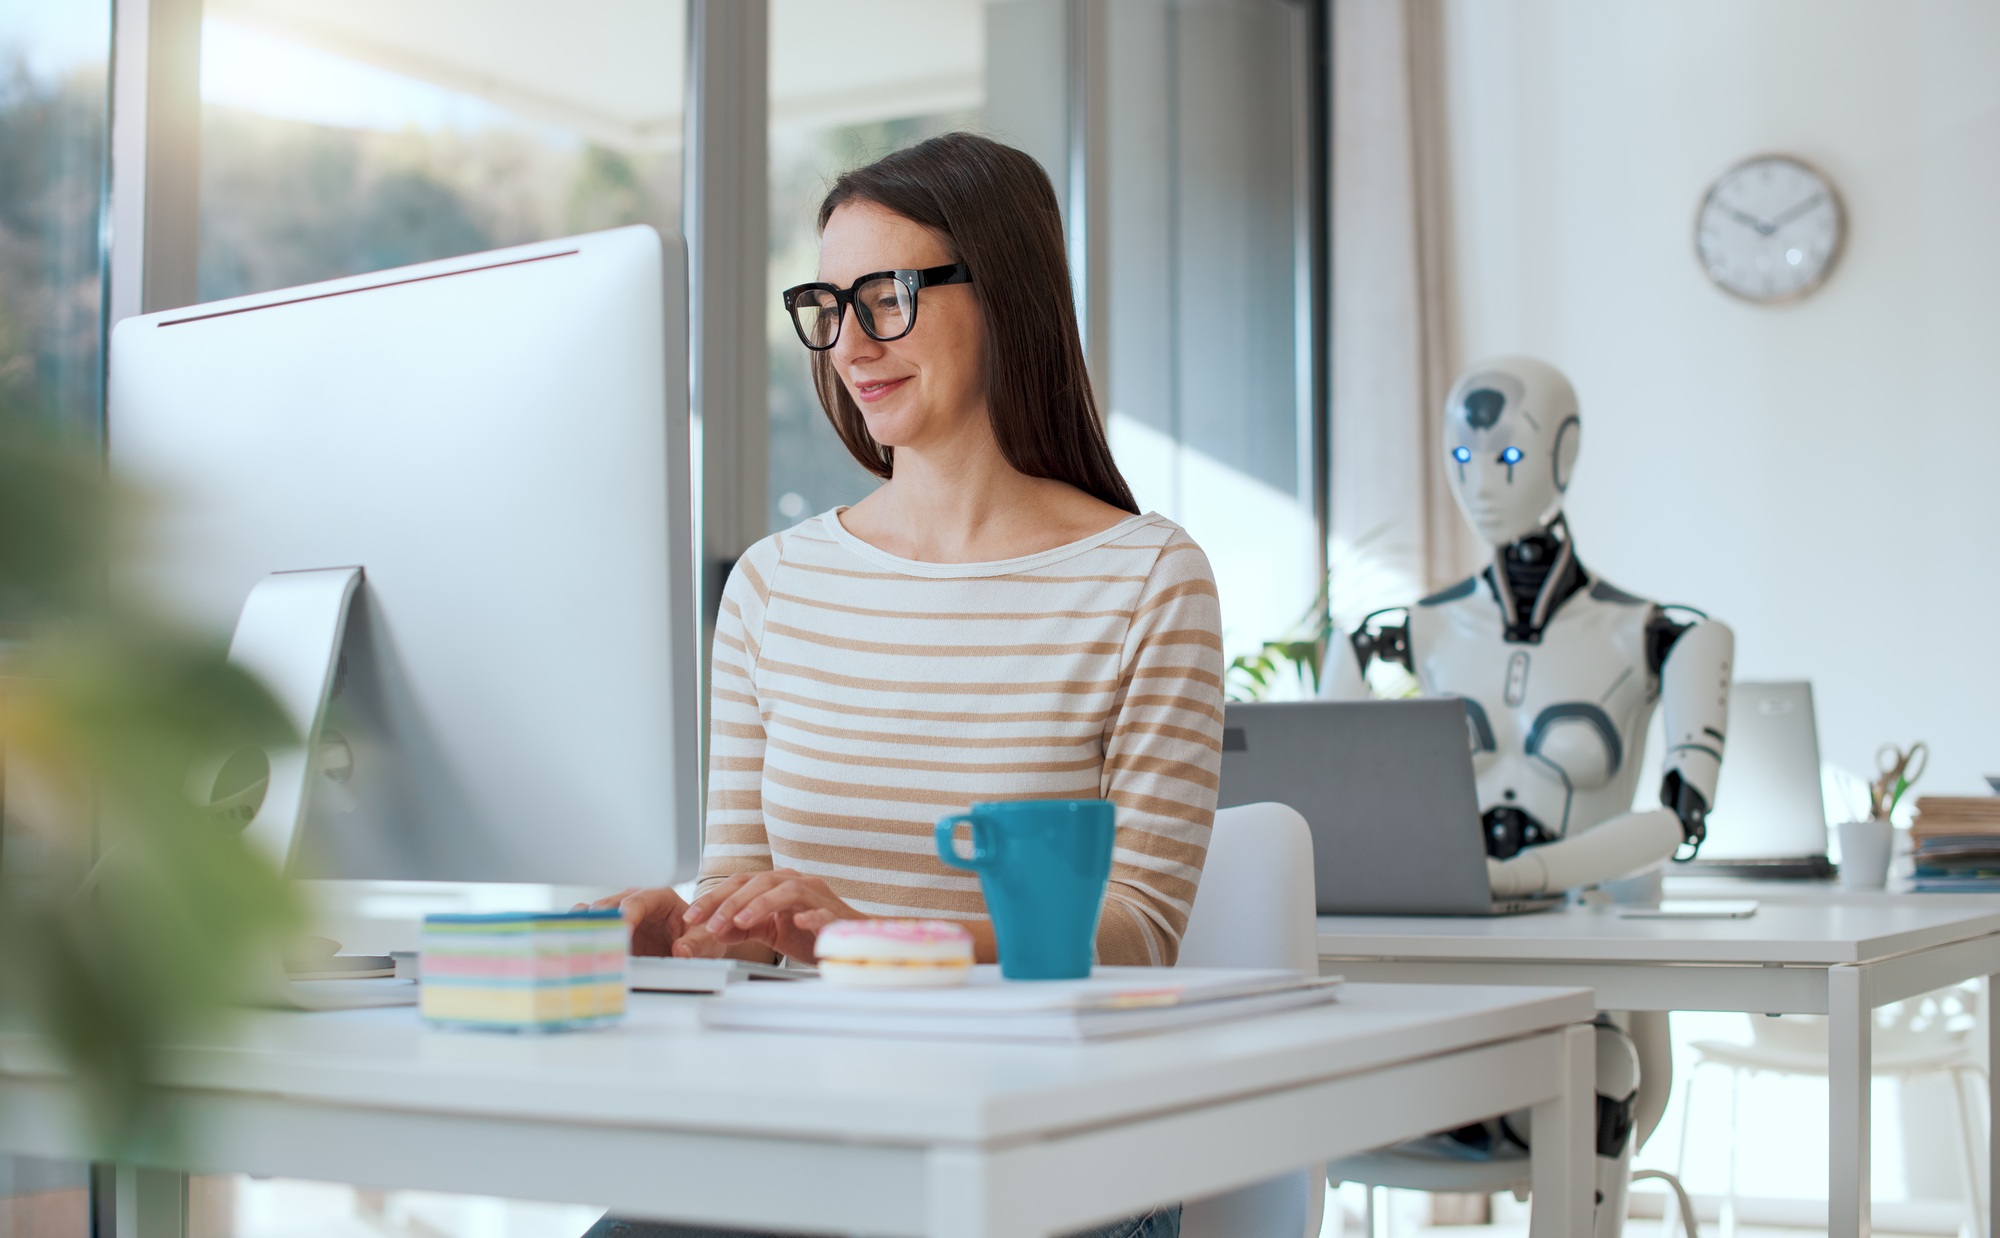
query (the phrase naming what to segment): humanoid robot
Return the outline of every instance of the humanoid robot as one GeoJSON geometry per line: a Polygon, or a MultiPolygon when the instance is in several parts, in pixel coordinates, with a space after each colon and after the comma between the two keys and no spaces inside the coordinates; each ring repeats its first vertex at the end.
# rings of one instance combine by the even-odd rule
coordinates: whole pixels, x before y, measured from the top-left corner
{"type": "MultiPolygon", "coordinates": [[[[1330,650],[1325,696],[1367,697],[1365,670],[1378,659],[1410,670],[1425,694],[1464,699],[1491,880],[1496,897],[1538,894],[1615,881],[1653,870],[1670,857],[1691,858],[1703,839],[1724,748],[1734,635],[1727,626],[1685,608],[1663,606],[1625,593],[1585,570],[1561,510],[1578,451],[1581,425],[1576,395],[1562,373],[1536,359],[1505,357],[1475,365],[1454,385],[1443,410],[1446,473],[1462,513],[1493,551],[1493,563],[1478,574],[1404,609],[1371,614],[1343,648],[1330,650]],[[1632,812],[1643,746],[1656,702],[1664,707],[1666,746],[1659,810],[1632,812]]],[[[1664,1015],[1599,1022],[1598,1238],[1613,1238],[1621,1229],[1635,1124],[1643,1138],[1665,1104],[1664,1015]],[[1642,1098],[1637,1039],[1657,1078],[1642,1098]]],[[[1445,1135],[1467,1157],[1526,1150],[1524,1114],[1445,1135]]]]}

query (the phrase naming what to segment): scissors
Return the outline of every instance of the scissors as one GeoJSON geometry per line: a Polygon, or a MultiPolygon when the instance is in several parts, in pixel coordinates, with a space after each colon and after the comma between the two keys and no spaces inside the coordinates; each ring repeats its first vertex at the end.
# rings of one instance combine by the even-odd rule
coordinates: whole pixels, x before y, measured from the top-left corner
{"type": "Polygon", "coordinates": [[[1877,759],[1879,778],[1871,784],[1873,815],[1879,819],[1887,819],[1903,795],[1922,775],[1927,766],[1928,745],[1919,740],[1906,750],[1893,744],[1885,744],[1878,750],[1877,759]]]}

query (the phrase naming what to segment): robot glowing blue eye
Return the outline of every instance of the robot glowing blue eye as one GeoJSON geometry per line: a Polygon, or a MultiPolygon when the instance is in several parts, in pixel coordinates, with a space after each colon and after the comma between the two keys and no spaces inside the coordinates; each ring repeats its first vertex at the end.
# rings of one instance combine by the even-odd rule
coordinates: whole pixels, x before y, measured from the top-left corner
{"type": "Polygon", "coordinates": [[[1468,448],[1464,446],[1459,446],[1453,449],[1452,455],[1455,460],[1462,464],[1470,461],[1472,454],[1468,448]]]}
{"type": "Polygon", "coordinates": [[[1509,465],[1517,464],[1524,457],[1522,452],[1518,447],[1510,446],[1503,450],[1500,456],[1500,461],[1509,465]]]}

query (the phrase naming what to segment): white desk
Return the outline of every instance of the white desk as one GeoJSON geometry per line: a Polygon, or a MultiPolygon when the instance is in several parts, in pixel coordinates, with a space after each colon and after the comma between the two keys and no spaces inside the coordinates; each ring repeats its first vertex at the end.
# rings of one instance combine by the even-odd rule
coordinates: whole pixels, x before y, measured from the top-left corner
{"type": "Polygon", "coordinates": [[[1831,881],[1792,881],[1737,879],[1699,876],[1675,876],[1670,871],[1663,884],[1665,899],[1755,899],[1761,903],[1826,904],[1866,906],[1898,905],[1916,907],[1972,909],[2000,909],[2000,892],[1916,892],[1907,879],[1893,879],[1885,888],[1849,889],[1831,881]]]}
{"type": "MultiPolygon", "coordinates": [[[[772,1229],[964,1238],[1055,1235],[1180,1198],[1205,1196],[1324,1160],[1527,1105],[1534,1108],[1536,1198],[1568,1205],[1535,1209],[1536,1238],[1588,1238],[1591,1222],[1594,1051],[1591,995],[1577,990],[1352,985],[1334,1005],[1143,1038],[1074,1046],[1020,1046],[721,1032],[697,1027],[692,999],[638,995],[622,1029],[535,1038],[427,1031],[411,1009],[247,1016],[234,1032],[169,1052],[162,1072],[174,1105],[199,1135],[183,1158],[158,1170],[120,1170],[143,1238],[175,1231],[169,1207],[149,1231],[146,1195],[172,1200],[180,1171],[208,1169],[606,1205],[624,1214],[772,1229]]],[[[37,1042],[0,1036],[0,1151],[81,1158],[72,1093],[37,1042]]]]}
{"type": "MultiPolygon", "coordinates": [[[[1746,920],[1622,920],[1608,910],[1577,908],[1531,915],[1489,918],[1321,917],[1319,943],[1323,969],[1367,981],[1590,986],[1602,1010],[1688,1010],[1830,1015],[1830,1234],[1835,1238],[1865,1238],[1869,1232],[1871,1011],[1876,1007],[2000,970],[2000,907],[1935,906],[1877,894],[1870,900],[1768,904],[1746,920]]],[[[2000,1086],[1989,1097],[2000,1112],[2000,1086]]],[[[2000,1141],[1989,1141],[2000,1164],[2000,1141]]]]}

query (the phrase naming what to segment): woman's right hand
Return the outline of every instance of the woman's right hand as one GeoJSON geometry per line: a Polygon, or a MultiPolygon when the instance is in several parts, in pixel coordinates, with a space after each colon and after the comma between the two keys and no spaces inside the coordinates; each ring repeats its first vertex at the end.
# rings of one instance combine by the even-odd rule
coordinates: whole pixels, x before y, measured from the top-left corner
{"type": "Polygon", "coordinates": [[[688,926],[685,919],[688,903],[671,887],[630,888],[586,905],[578,904],[576,909],[619,909],[631,933],[631,953],[636,956],[721,957],[725,948],[702,926],[688,926]]]}

